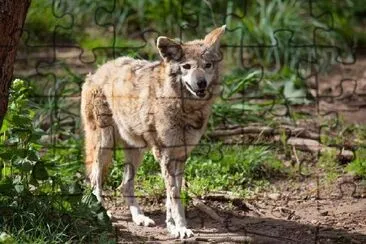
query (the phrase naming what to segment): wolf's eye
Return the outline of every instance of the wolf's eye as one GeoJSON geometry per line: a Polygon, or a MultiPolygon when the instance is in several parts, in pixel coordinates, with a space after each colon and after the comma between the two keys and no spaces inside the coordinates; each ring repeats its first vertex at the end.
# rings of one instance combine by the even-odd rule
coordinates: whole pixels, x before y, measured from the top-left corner
{"type": "Polygon", "coordinates": [[[190,69],[191,67],[191,65],[189,64],[184,64],[182,67],[185,69],[190,69]]]}
{"type": "Polygon", "coordinates": [[[205,66],[206,70],[207,69],[211,68],[212,64],[210,63],[206,63],[205,66]]]}

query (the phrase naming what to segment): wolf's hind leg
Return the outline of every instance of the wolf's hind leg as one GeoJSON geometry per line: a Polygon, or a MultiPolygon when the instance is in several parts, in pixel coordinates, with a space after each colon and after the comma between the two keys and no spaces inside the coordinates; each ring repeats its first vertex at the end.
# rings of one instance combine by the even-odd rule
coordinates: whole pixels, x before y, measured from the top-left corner
{"type": "Polygon", "coordinates": [[[133,148],[127,148],[127,146],[124,150],[125,154],[125,163],[123,181],[121,185],[123,195],[126,200],[130,210],[132,217],[133,222],[138,225],[151,226],[155,225],[155,222],[151,219],[149,217],[145,216],[138,203],[136,200],[134,193],[134,180],[138,167],[141,163],[143,153],[143,149],[133,148]]]}
{"type": "MultiPolygon", "coordinates": [[[[113,153],[114,143],[114,126],[109,126],[104,128],[98,128],[92,133],[96,133],[92,136],[95,137],[94,142],[93,155],[94,153],[93,161],[91,165],[89,176],[90,182],[93,188],[93,193],[97,198],[99,202],[103,202],[102,195],[102,187],[103,181],[107,174],[109,166],[111,163],[113,153]]],[[[87,140],[92,139],[87,137],[85,139],[87,140]]]]}

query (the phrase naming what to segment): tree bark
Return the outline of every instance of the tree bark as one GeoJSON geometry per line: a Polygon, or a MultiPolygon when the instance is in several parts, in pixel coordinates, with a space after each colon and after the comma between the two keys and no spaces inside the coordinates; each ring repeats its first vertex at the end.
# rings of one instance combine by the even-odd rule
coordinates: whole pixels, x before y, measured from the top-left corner
{"type": "Polygon", "coordinates": [[[7,110],[9,93],[9,89],[13,78],[14,64],[15,59],[16,55],[17,45],[21,36],[26,15],[31,2],[31,0],[0,0],[0,128],[2,127],[2,123],[7,110]]]}

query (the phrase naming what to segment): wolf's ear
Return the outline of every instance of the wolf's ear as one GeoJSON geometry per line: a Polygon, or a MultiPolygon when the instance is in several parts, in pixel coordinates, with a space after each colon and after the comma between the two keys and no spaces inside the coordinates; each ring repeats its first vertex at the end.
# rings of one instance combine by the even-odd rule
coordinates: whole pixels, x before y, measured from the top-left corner
{"type": "Polygon", "coordinates": [[[159,50],[159,52],[162,58],[167,61],[173,60],[177,61],[178,60],[183,56],[183,52],[182,48],[180,44],[164,36],[160,36],[157,40],[157,46],[159,50]]]}
{"type": "Polygon", "coordinates": [[[215,29],[205,36],[204,41],[205,45],[209,51],[214,51],[219,52],[220,44],[220,40],[225,31],[226,27],[226,25],[222,25],[224,26],[215,29]]]}

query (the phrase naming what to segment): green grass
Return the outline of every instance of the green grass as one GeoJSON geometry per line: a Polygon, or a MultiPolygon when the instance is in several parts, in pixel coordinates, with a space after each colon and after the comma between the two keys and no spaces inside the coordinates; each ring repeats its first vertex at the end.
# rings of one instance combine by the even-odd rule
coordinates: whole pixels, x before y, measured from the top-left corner
{"type": "Polygon", "coordinates": [[[319,168],[320,168],[324,171],[325,175],[325,181],[328,183],[333,183],[338,177],[342,172],[342,167],[339,163],[337,159],[337,149],[330,149],[323,152],[322,153],[320,157],[318,162],[319,168]]]}
{"type": "Polygon", "coordinates": [[[366,178],[366,148],[361,148],[356,151],[356,157],[348,166],[347,164],[346,170],[351,173],[362,178],[364,181],[366,178]]]}
{"type": "MultiPolygon", "coordinates": [[[[189,194],[202,195],[208,192],[221,190],[234,192],[243,196],[255,191],[269,183],[270,181],[285,175],[286,171],[280,160],[277,159],[273,150],[266,147],[256,147],[235,145],[231,146],[218,143],[213,143],[209,147],[198,145],[186,163],[185,172],[185,178],[189,186],[187,190],[189,194]]],[[[155,161],[151,153],[147,153],[141,166],[137,171],[136,182],[136,195],[143,196],[150,198],[160,198],[165,195],[165,188],[163,180],[161,176],[159,163],[155,161]]],[[[122,162],[114,165],[111,174],[116,187],[120,183],[122,175],[122,162]]],[[[123,162],[123,155],[120,155],[116,161],[123,162]]]]}
{"type": "Polygon", "coordinates": [[[366,179],[366,131],[366,126],[364,125],[352,124],[346,123],[342,117],[327,121],[323,121],[323,127],[321,135],[321,143],[325,145],[336,145],[343,146],[346,150],[351,150],[355,152],[355,157],[353,161],[348,163],[345,167],[340,165],[339,159],[337,157],[337,152],[335,149],[326,151],[322,154],[319,160],[320,165],[325,171],[328,179],[333,180],[343,171],[351,173],[364,179],[366,179]]]}
{"type": "Polygon", "coordinates": [[[186,179],[190,184],[189,190],[199,195],[203,195],[208,192],[221,190],[234,192],[240,195],[244,195],[249,193],[258,187],[262,186],[270,181],[280,177],[285,173],[283,164],[276,158],[274,151],[266,147],[254,146],[230,145],[211,144],[209,150],[205,150],[199,146],[193,153],[186,165],[186,179]]]}
{"type": "MultiPolygon", "coordinates": [[[[272,180],[278,179],[285,176],[287,171],[281,161],[276,158],[276,150],[272,148],[257,146],[229,145],[224,145],[220,143],[212,143],[209,145],[198,145],[194,150],[186,163],[185,170],[185,179],[189,186],[187,190],[189,194],[203,195],[208,192],[221,190],[234,192],[242,196],[250,194],[269,183],[272,180]]],[[[161,173],[159,164],[150,152],[147,152],[144,157],[143,164],[138,168],[136,179],[136,195],[151,198],[162,198],[165,194],[165,187],[161,173]]],[[[119,185],[123,176],[123,153],[119,150],[110,173],[110,178],[107,185],[115,188],[119,185]]]]}

